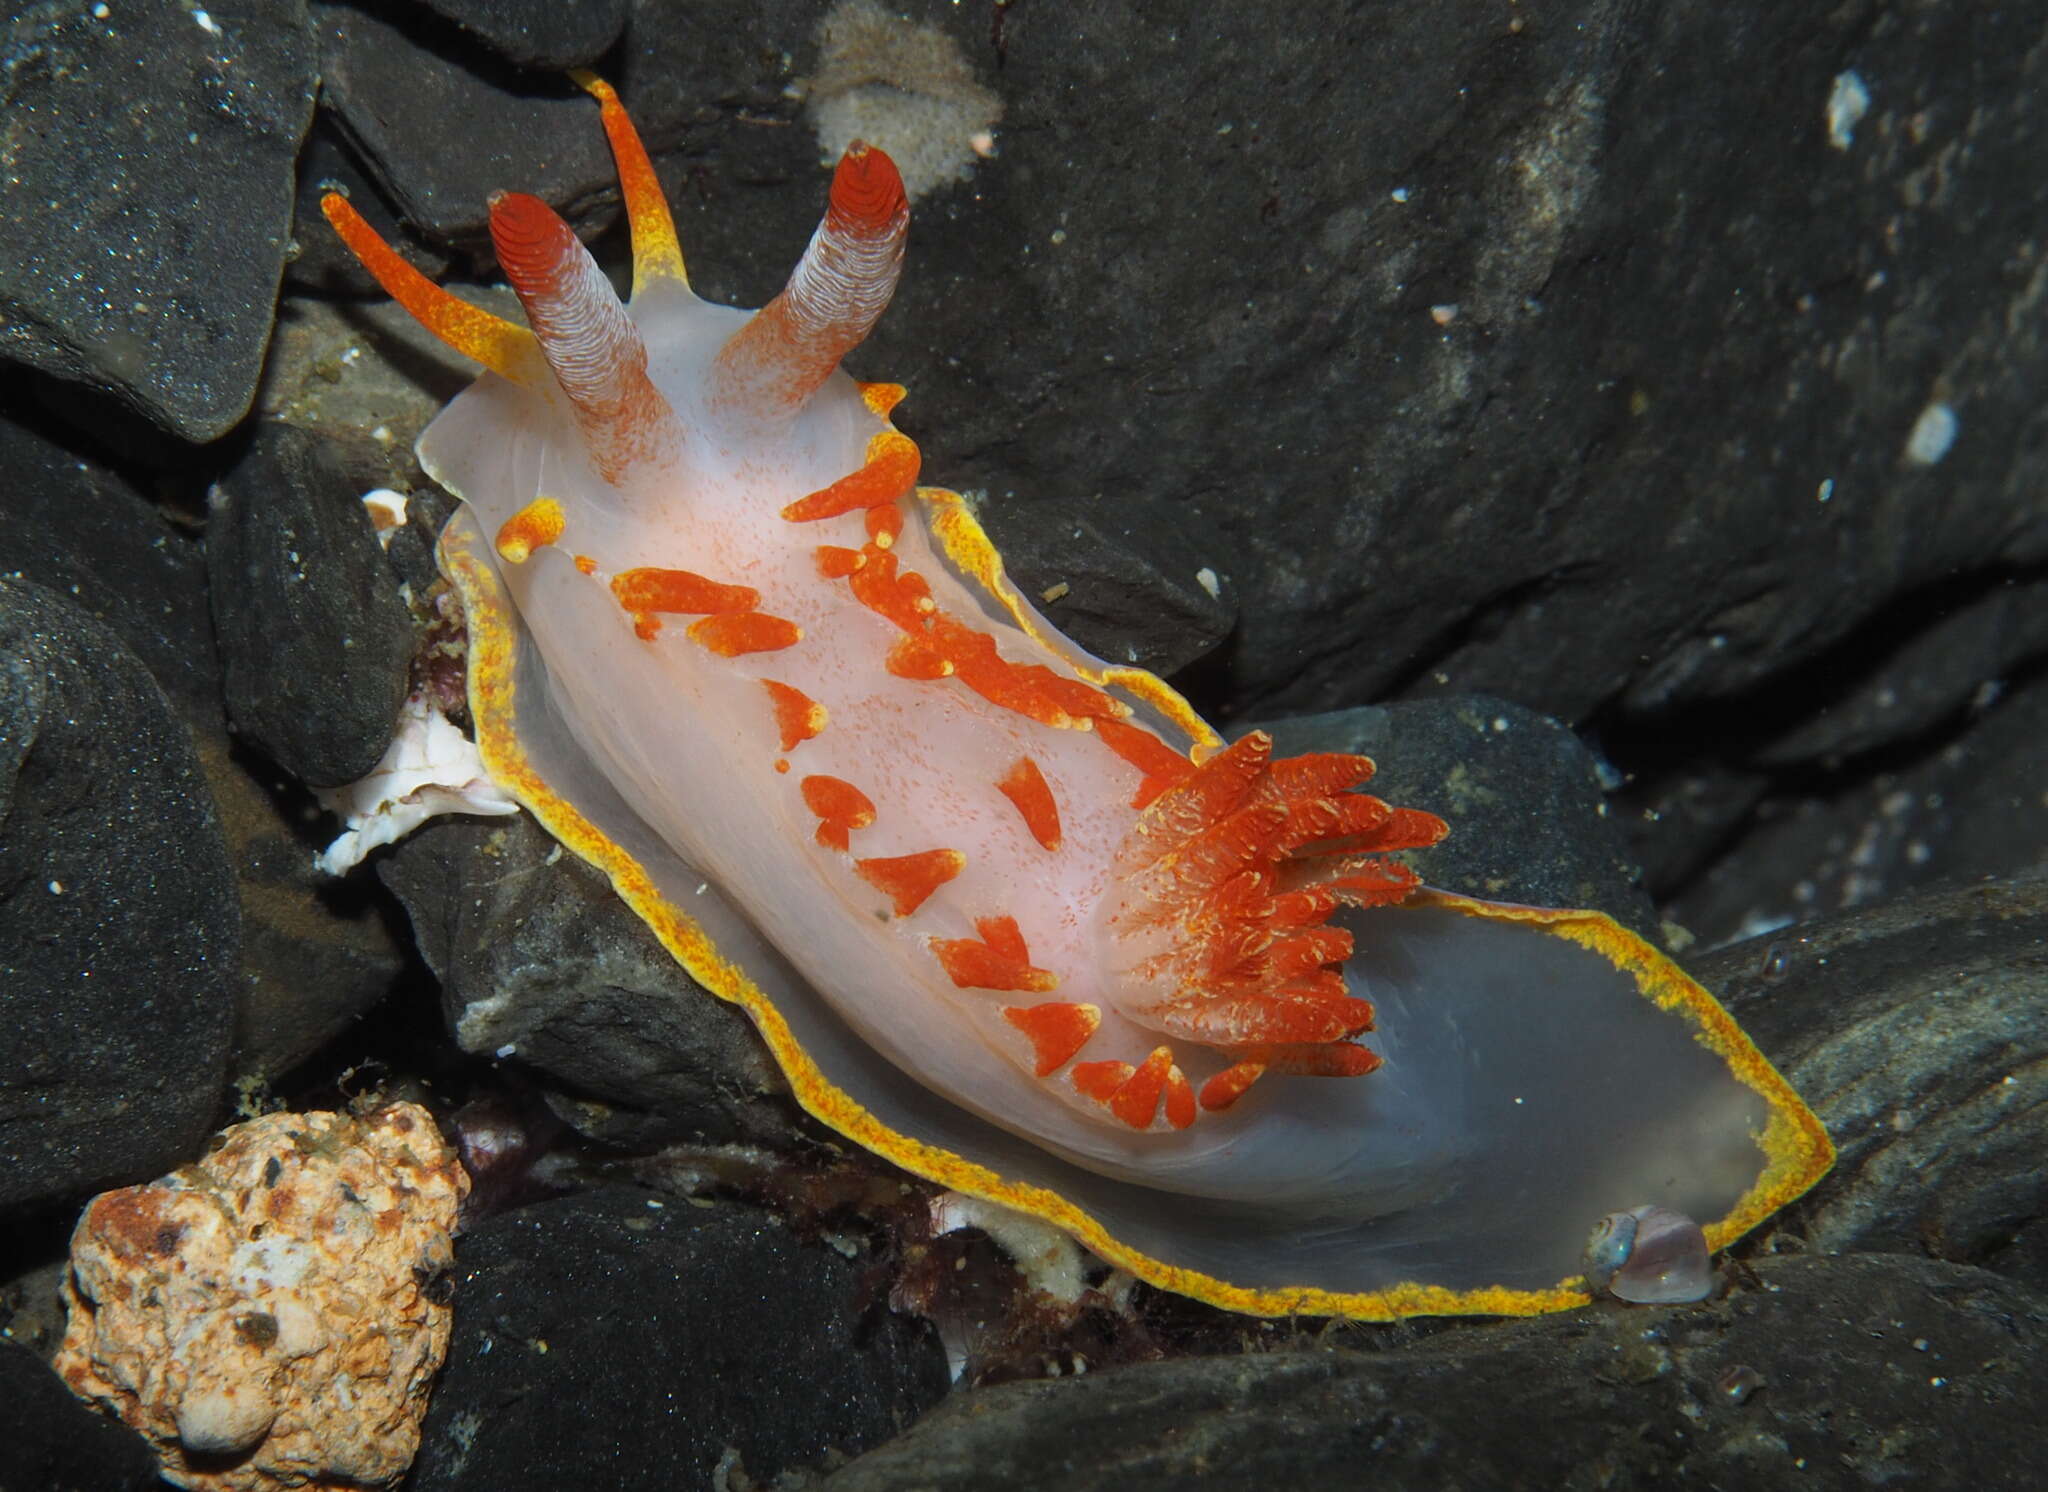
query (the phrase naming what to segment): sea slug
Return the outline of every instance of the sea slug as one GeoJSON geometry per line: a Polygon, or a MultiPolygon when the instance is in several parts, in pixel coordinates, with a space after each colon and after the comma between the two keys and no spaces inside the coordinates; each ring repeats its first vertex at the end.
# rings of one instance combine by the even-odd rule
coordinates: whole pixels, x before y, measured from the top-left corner
{"type": "Polygon", "coordinates": [[[634,240],[634,291],[624,305],[567,226],[537,198],[502,192],[491,201],[492,236],[531,330],[468,307],[411,270],[336,196],[325,211],[363,263],[421,322],[488,369],[420,438],[421,465],[465,504],[442,538],[442,562],[467,606],[477,742],[493,778],[612,881],[701,983],[748,1009],[807,1109],[849,1137],[944,1185],[1041,1215],[1147,1281],[1259,1313],[1534,1312],[1586,1300],[1578,1263],[1588,1230],[1605,1213],[1658,1204],[1699,1217],[1719,1247],[1813,1183],[1831,1159],[1823,1129],[1708,994],[1602,915],[1492,905],[1426,890],[1390,852],[1434,842],[1442,823],[1358,792],[1373,764],[1337,754],[1275,760],[1263,735],[1227,745],[1162,681],[1087,656],[1023,601],[962,500],[918,483],[920,451],[888,420],[902,387],[853,381],[839,366],[885,311],[903,262],[909,207],[887,155],[856,143],[838,163],[824,220],[781,295],[754,314],[697,299],[647,155],[608,85],[577,75],[601,104],[634,240]]]}

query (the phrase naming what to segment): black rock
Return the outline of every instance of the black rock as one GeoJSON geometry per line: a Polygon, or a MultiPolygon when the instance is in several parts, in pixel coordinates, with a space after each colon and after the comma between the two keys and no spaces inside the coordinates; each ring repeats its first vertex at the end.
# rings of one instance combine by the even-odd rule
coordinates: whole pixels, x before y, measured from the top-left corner
{"type": "Polygon", "coordinates": [[[454,1335],[409,1484],[417,1492],[522,1488],[768,1485],[780,1474],[879,1444],[944,1394],[945,1357],[931,1329],[895,1314],[863,1285],[864,1265],[820,1243],[804,1243],[770,1214],[728,1205],[698,1206],[626,1189],[606,1189],[530,1206],[488,1221],[458,1240],[454,1335]]]}
{"type": "Polygon", "coordinates": [[[1496,698],[1467,696],[1406,702],[1262,722],[1259,726],[1273,734],[1276,755],[1331,751],[1369,755],[1379,768],[1364,790],[1396,805],[1427,810],[1446,820],[1452,831],[1439,845],[1405,856],[1432,886],[1484,899],[1603,911],[1656,943],[1662,940],[1656,917],[1603,796],[1599,762],[1563,723],[1496,698]]]}
{"type": "Polygon", "coordinates": [[[8,521],[0,525],[0,573],[26,578],[62,595],[113,630],[139,658],[195,733],[218,735],[224,722],[219,671],[210,641],[202,547],[191,534],[169,523],[120,476],[25,427],[0,418],[0,474],[4,474],[8,521]]]}
{"type": "Polygon", "coordinates": [[[2005,1272],[2048,1291],[2048,1254],[2040,1246],[2048,1209],[2048,972],[2048,866],[2008,880],[1922,891],[1847,915],[1801,924],[1698,960],[1697,973],[1714,988],[1826,1125],[1840,1152],[1834,1171],[1772,1225],[1825,1250],[1912,1250],[2005,1272]]]}
{"type": "Polygon", "coordinates": [[[2039,1424],[2048,1411],[2048,1382],[2037,1366],[2048,1345],[2048,1297],[1984,1271],[1897,1256],[1767,1260],[1723,1298],[1685,1307],[1596,1309],[1543,1319],[1447,1331],[1397,1351],[1303,1350],[1162,1362],[959,1394],[905,1435],[826,1478],[830,1492],[1019,1492],[1175,1492],[1193,1485],[1241,1487],[1790,1487],[1859,1490],[1883,1482],[1962,1492],[2032,1489],[2039,1481],[2039,1424]]]}
{"type": "Polygon", "coordinates": [[[15,21],[1,47],[11,129],[7,171],[0,173],[0,355],[111,394],[162,429],[191,442],[212,440],[242,419],[255,392],[289,240],[293,159],[314,110],[315,51],[302,0],[227,0],[204,9],[138,4],[96,16],[90,6],[33,9],[15,21]]]}
{"type": "MultiPolygon", "coordinates": [[[[460,1048],[482,1056],[503,1051],[575,1093],[659,1118],[661,1124],[638,1130],[641,1140],[767,1141],[791,1135],[781,1076],[744,1014],[698,987],[598,873],[566,853],[525,814],[505,819],[448,819],[415,833],[378,864],[379,876],[406,907],[422,954],[442,985],[442,1010],[460,1048]]],[[[619,1121],[606,1114],[601,1127],[610,1134],[619,1121]]],[[[574,1105],[562,1110],[580,1124],[574,1105]]]]}
{"type": "Polygon", "coordinates": [[[187,1159],[215,1120],[233,1020],[238,923],[235,885],[212,800],[190,737],[148,672],[108,627],[41,586],[0,579],[0,982],[7,991],[7,1017],[0,1039],[0,1106],[14,1117],[0,1129],[0,1206],[66,1196],[152,1176],[187,1159]]]}
{"type": "MultiPolygon", "coordinates": [[[[383,192],[411,225],[435,243],[488,254],[488,197],[499,189],[529,192],[572,212],[612,186],[612,165],[593,101],[565,78],[555,75],[522,76],[486,58],[451,55],[419,38],[390,15],[323,3],[314,9],[320,40],[323,102],[383,192]]],[[[299,233],[311,237],[325,226],[302,218],[299,233]]]]}
{"type": "Polygon", "coordinates": [[[627,0],[576,0],[568,5],[555,0],[422,0],[423,8],[453,23],[506,61],[530,68],[560,70],[592,63],[621,35],[629,9],[627,0]]]}
{"type": "Polygon", "coordinates": [[[375,766],[388,743],[406,690],[415,637],[413,619],[344,462],[322,439],[288,425],[267,422],[237,466],[215,487],[206,542],[212,610],[230,716],[241,736],[311,787],[333,787],[355,780],[375,766]]]}
{"type": "Polygon", "coordinates": [[[0,1439],[0,1492],[155,1492],[164,1485],[158,1478],[156,1456],[146,1440],[76,1397],[40,1357],[22,1346],[0,1340],[0,1404],[6,1405],[9,1429],[0,1439]]]}

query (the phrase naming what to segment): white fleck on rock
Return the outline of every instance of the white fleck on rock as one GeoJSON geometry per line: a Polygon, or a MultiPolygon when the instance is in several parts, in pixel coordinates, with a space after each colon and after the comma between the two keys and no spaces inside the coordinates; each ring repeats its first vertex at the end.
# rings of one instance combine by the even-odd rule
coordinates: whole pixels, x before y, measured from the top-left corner
{"type": "Polygon", "coordinates": [[[1909,464],[1930,467],[1938,463],[1948,454],[1958,434],[1959,423],[1953,408],[1945,402],[1937,401],[1928,404],[1919,415],[1909,435],[1903,454],[1909,464]]]}
{"type": "Polygon", "coordinates": [[[1853,143],[1853,131],[1868,112],[1871,100],[1868,88],[1855,70],[1846,70],[1833,78],[1825,113],[1830,145],[1837,150],[1847,151],[1853,143]]]}
{"type": "Polygon", "coordinates": [[[377,766],[365,777],[343,787],[317,794],[325,807],[345,820],[346,829],[314,862],[326,874],[341,875],[361,862],[372,850],[398,840],[431,817],[452,812],[499,816],[518,812],[518,805],[488,777],[475,744],[417,693],[403,705],[394,737],[377,766]]]}
{"type": "Polygon", "coordinates": [[[257,1492],[308,1484],[389,1487],[413,1461],[432,1379],[446,1355],[452,1313],[438,1283],[452,1263],[451,1231],[469,1180],[425,1109],[403,1102],[359,1118],[343,1113],[274,1113],[225,1130],[205,1158],[151,1184],[104,1193],[88,1204],[73,1237],[64,1293],[70,1321],[55,1367],[75,1393],[115,1416],[150,1440],[168,1481],[205,1492],[257,1492]]]}

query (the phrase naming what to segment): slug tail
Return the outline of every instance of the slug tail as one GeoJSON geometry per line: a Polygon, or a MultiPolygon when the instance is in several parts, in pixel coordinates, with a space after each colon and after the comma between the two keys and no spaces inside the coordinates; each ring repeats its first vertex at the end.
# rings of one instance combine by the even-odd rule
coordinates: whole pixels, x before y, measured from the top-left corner
{"type": "Polygon", "coordinates": [[[508,380],[530,389],[545,390],[552,381],[538,343],[530,331],[465,302],[429,279],[392,249],[342,195],[330,192],[322,198],[321,210],[342,241],[379,284],[425,328],[445,344],[508,380]]]}
{"type": "Polygon", "coordinates": [[[687,290],[688,282],[684,259],[666,198],[642,140],[612,86],[593,72],[580,69],[570,71],[570,79],[600,102],[602,123],[613,155],[631,235],[634,264],[632,295],[636,299],[658,281],[670,281],[687,290]]]}

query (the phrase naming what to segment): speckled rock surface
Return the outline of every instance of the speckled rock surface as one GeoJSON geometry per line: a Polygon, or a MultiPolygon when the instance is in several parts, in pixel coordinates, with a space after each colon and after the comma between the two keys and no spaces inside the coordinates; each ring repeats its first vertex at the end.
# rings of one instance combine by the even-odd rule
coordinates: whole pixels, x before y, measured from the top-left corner
{"type": "Polygon", "coordinates": [[[216,1112],[232,1026],[238,923],[234,884],[213,804],[190,737],[147,671],[112,630],[69,600],[33,584],[0,579],[0,988],[6,992],[0,1061],[0,1207],[64,1197],[148,1175],[183,1158],[202,1139],[216,1112]]]}
{"type": "Polygon", "coordinates": [[[389,741],[408,686],[408,667],[417,639],[413,617],[343,459],[323,438],[282,423],[264,422],[247,453],[213,490],[206,548],[211,605],[230,715],[242,737],[310,787],[329,788],[358,779],[375,766],[389,741]]]}
{"type": "Polygon", "coordinates": [[[1857,1488],[1888,1484],[1972,1492],[2038,1485],[2038,1425],[2048,1412],[2048,1382],[2022,1365],[2048,1346],[2048,1298],[1987,1272],[1895,1256],[1767,1261],[1723,1298],[1680,1308],[1598,1308],[1541,1320],[1447,1331],[1398,1351],[1307,1350],[1167,1362],[960,1395],[901,1438],[827,1478],[829,1492],[1023,1492],[1176,1492],[1189,1486],[1548,1487],[1648,1486],[1857,1488]]]}
{"type": "Polygon", "coordinates": [[[862,1283],[868,1260],[797,1236],[780,1220],[747,1207],[698,1205],[623,1188],[606,1188],[509,1212],[463,1235],[458,1254],[459,1308],[455,1340],[426,1427],[412,1492],[500,1492],[508,1488],[766,1487],[782,1473],[827,1463],[888,1439],[944,1394],[947,1373],[935,1333],[922,1323],[890,1313],[882,1297],[862,1283]]]}
{"type": "Polygon", "coordinates": [[[12,122],[0,188],[0,355],[111,394],[127,407],[186,441],[211,441],[242,418],[255,391],[289,239],[293,158],[313,114],[315,48],[302,0],[209,0],[209,5],[45,6],[20,7],[0,41],[0,106],[12,122]]]}
{"type": "Polygon", "coordinates": [[[453,1038],[466,1051],[518,1059],[574,1093],[660,1118],[657,1131],[669,1139],[767,1141],[791,1134],[785,1085],[744,1014],[698,987],[595,871],[567,855],[525,814],[506,820],[441,822],[420,831],[380,862],[378,874],[408,910],[424,956],[442,983],[442,1009],[453,1038]]]}
{"type": "Polygon", "coordinates": [[[2006,1273],[2048,1291],[2048,933],[2048,867],[2003,881],[1931,889],[1875,907],[1787,929],[1701,960],[1697,967],[1826,1123],[1840,1155],[1834,1171],[1776,1222],[1824,1250],[1913,1250],[2006,1273]]]}
{"type": "Polygon", "coordinates": [[[450,1235],[468,1180],[424,1109],[400,1103],[358,1119],[338,1113],[272,1114],[229,1129],[206,1157],[150,1185],[105,1194],[89,1204],[74,1236],[67,1299],[72,1317],[55,1366],[69,1385],[151,1439],[167,1478],[187,1488],[243,1492],[303,1483],[391,1486],[412,1462],[429,1386],[448,1344],[450,1235]]]}

